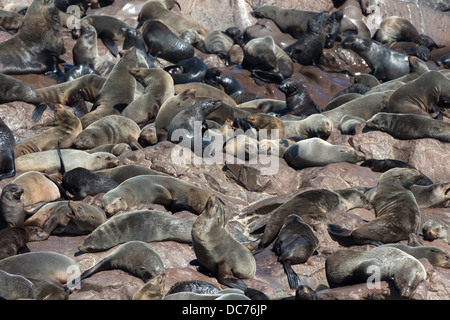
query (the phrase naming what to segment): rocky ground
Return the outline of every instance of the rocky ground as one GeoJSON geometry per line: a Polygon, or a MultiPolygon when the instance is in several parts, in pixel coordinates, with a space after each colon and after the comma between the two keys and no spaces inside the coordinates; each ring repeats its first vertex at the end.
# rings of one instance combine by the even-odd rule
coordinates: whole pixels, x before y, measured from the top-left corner
{"type": "MultiPolygon", "coordinates": [[[[224,199],[228,222],[227,230],[241,242],[250,246],[254,245],[257,237],[248,233],[247,225],[295,195],[307,190],[321,188],[335,190],[353,187],[375,187],[381,174],[355,164],[345,163],[296,170],[287,165],[283,159],[276,158],[279,168],[274,175],[261,175],[262,166],[253,164],[220,163],[214,164],[178,164],[170,161],[170,155],[174,145],[170,142],[161,142],[156,145],[123,154],[119,157],[120,165],[135,164],[163,172],[211,191],[224,199]]],[[[450,144],[433,139],[398,140],[386,133],[378,131],[366,131],[361,124],[354,135],[342,135],[336,127],[327,141],[333,144],[349,146],[363,153],[368,158],[383,159],[390,158],[404,161],[415,167],[436,183],[450,181],[449,161],[450,157],[450,144]]],[[[332,223],[351,229],[374,218],[374,211],[364,209],[354,209],[347,212],[333,211],[323,215],[312,215],[307,219],[320,241],[317,255],[312,256],[305,264],[295,265],[294,269],[301,278],[301,283],[315,288],[320,284],[327,284],[324,265],[327,256],[343,247],[331,239],[327,231],[327,224],[332,223]]],[[[432,6],[425,5],[430,2],[385,0],[380,3],[378,14],[371,17],[375,22],[387,16],[396,15],[406,17],[422,32],[429,35],[437,42],[446,46],[438,52],[449,51],[450,39],[447,32],[450,27],[450,14],[436,9],[440,4],[439,0],[432,1],[432,6]],[[426,23],[431,19],[441,23],[426,23]]],[[[251,8],[266,4],[266,1],[230,1],[188,0],[182,2],[182,13],[202,23],[211,30],[222,30],[234,24],[242,29],[253,25],[258,21],[250,15],[251,8]]],[[[122,300],[130,299],[144,285],[143,281],[121,270],[100,272],[83,281],[81,288],[69,296],[69,300],[85,300],[89,299],[122,300]]],[[[196,258],[191,246],[171,241],[149,243],[159,254],[164,264],[166,276],[164,291],[168,291],[176,282],[196,279],[206,281],[223,288],[214,277],[198,272],[196,266],[190,263],[196,258]]],[[[293,78],[301,80],[319,106],[323,108],[336,93],[352,84],[350,77],[324,66],[326,72],[311,66],[302,66],[297,64],[293,78]]],[[[244,281],[247,285],[263,292],[272,299],[293,296],[295,292],[290,289],[283,269],[270,247],[255,256],[257,267],[256,277],[244,281]]],[[[54,114],[48,109],[37,124],[32,122],[31,116],[34,106],[19,102],[0,105],[0,116],[14,132],[17,141],[22,141],[51,126],[54,114]]],[[[52,251],[67,255],[79,263],[83,271],[98,262],[115,248],[99,253],[78,254],[78,247],[86,236],[52,235],[48,240],[28,243],[31,251],[52,251]]],[[[450,270],[433,266],[425,259],[421,259],[427,271],[427,280],[419,285],[411,298],[418,300],[450,300],[450,270]]],[[[364,284],[318,291],[318,296],[323,299],[389,299],[397,294],[387,282],[381,282],[378,288],[370,289],[364,284]]],[[[219,67],[225,74],[234,75],[244,88],[263,97],[283,100],[284,96],[274,84],[256,85],[249,76],[249,72],[235,67],[225,67],[220,59],[195,52],[210,66],[219,67]]],[[[89,11],[88,14],[102,14],[116,16],[133,26],[137,25],[136,16],[144,1],[116,1],[112,6],[89,11]]],[[[450,207],[421,209],[422,222],[434,218],[450,223],[450,207]]],[[[354,54],[347,59],[342,59],[339,69],[368,72],[367,65],[354,54]]],[[[35,88],[53,85],[55,81],[41,75],[15,76],[35,88]]],[[[320,11],[332,9],[332,2],[323,0],[302,5],[301,9],[320,11]]],[[[66,28],[64,36],[67,51],[62,58],[72,64],[71,52],[74,42],[66,28]]],[[[446,241],[438,240],[431,242],[423,240],[425,245],[436,246],[450,254],[450,247],[446,241]]],[[[117,61],[99,41],[99,53],[108,60],[117,61]]],[[[297,1],[274,1],[270,3],[292,8],[299,6],[297,1]]],[[[99,206],[101,195],[83,200],[99,206]]],[[[174,214],[194,220],[196,216],[187,211],[174,214]]],[[[0,181],[0,188],[12,182],[20,173],[16,177],[0,181]]],[[[10,35],[0,31],[0,41],[8,39],[10,35]]],[[[351,248],[358,250],[366,250],[374,247],[369,245],[351,248]]],[[[430,69],[437,69],[433,61],[428,63],[430,69]]],[[[154,205],[155,209],[166,211],[163,206],[154,205]]],[[[432,53],[438,55],[437,50],[432,53]]]]}

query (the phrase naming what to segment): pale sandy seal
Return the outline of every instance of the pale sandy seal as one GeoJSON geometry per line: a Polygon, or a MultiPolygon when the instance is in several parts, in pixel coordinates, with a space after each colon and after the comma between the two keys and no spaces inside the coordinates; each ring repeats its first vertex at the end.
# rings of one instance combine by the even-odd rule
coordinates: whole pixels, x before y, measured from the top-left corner
{"type": "Polygon", "coordinates": [[[122,213],[111,218],[91,232],[83,241],[79,248],[80,252],[94,252],[107,250],[119,244],[131,241],[141,241],[145,242],[164,241],[176,241],[182,243],[192,243],[192,238],[191,233],[193,222],[192,220],[177,217],[167,213],[155,210],[139,210],[122,213]]]}
{"type": "Polygon", "coordinates": [[[20,185],[23,189],[23,193],[21,199],[25,207],[41,202],[53,201],[58,199],[62,196],[59,188],[55,184],[52,180],[48,179],[43,173],[36,171],[29,171],[22,174],[15,179],[14,179],[13,183],[20,185]]]}
{"type": "Polygon", "coordinates": [[[325,262],[325,267],[328,284],[331,288],[365,282],[376,272],[380,280],[393,281],[402,296],[409,297],[420,283],[426,279],[426,271],[422,264],[415,258],[399,249],[390,247],[378,247],[368,251],[340,250],[328,256],[325,262]]]}
{"type": "Polygon", "coordinates": [[[232,237],[225,228],[225,213],[221,203],[217,197],[211,196],[208,200],[202,213],[195,221],[192,228],[192,239],[194,252],[201,266],[211,273],[216,276],[219,282],[230,287],[244,290],[248,287],[240,278],[254,278],[256,271],[256,264],[255,259],[250,251],[244,246],[232,237]]]}
{"type": "Polygon", "coordinates": [[[437,239],[443,239],[450,243],[450,226],[446,223],[443,221],[436,219],[430,219],[425,222],[422,226],[422,231],[424,238],[431,241],[437,239]]]}
{"type": "Polygon", "coordinates": [[[356,163],[365,159],[364,154],[353,149],[353,148],[344,146],[334,145],[320,138],[310,138],[308,139],[302,140],[290,146],[286,151],[283,157],[289,165],[296,169],[301,169],[307,167],[320,166],[324,166],[331,163],[343,162],[356,163]]]}
{"type": "Polygon", "coordinates": [[[5,186],[2,190],[0,198],[0,229],[7,227],[23,227],[24,222],[25,218],[24,206],[23,202],[21,198],[25,190],[19,185],[14,183],[10,183],[5,186]]]}
{"type": "Polygon", "coordinates": [[[144,242],[140,241],[128,241],[120,246],[94,266],[84,271],[81,275],[81,280],[85,279],[100,271],[116,269],[121,269],[128,272],[146,282],[158,275],[164,273],[164,265],[158,253],[151,246],[144,242]]]}

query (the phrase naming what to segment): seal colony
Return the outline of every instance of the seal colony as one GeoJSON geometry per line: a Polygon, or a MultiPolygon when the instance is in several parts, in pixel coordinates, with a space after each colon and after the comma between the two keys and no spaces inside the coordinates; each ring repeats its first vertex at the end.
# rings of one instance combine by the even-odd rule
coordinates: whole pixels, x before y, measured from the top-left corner
{"type": "Polygon", "coordinates": [[[105,278],[114,277],[127,292],[118,293],[124,299],[325,299],[349,296],[422,299],[429,293],[442,300],[450,298],[434,281],[449,270],[450,178],[448,163],[440,166],[450,155],[450,73],[444,64],[449,43],[436,43],[404,18],[387,16],[381,24],[378,1],[348,1],[323,13],[272,5],[252,9],[252,21],[261,22],[257,37],[250,27],[239,30],[235,25],[223,30],[204,26],[174,0],[147,0],[139,10],[119,20],[128,8],[113,1],[81,2],[80,38],[71,38],[70,22],[58,1],[35,0],[21,17],[22,25],[1,24],[14,35],[0,45],[0,75],[5,79],[0,108],[0,269],[1,283],[0,298],[65,299],[99,298],[103,293],[88,293],[92,283],[109,294],[105,278]],[[375,282],[383,293],[369,288],[373,267],[380,273],[375,282]],[[373,18],[379,31],[368,25],[365,17],[373,18]],[[277,169],[266,173],[266,160],[277,169]],[[366,284],[362,294],[355,293],[360,284],[366,284]],[[140,282],[131,291],[131,278],[140,282]]]}

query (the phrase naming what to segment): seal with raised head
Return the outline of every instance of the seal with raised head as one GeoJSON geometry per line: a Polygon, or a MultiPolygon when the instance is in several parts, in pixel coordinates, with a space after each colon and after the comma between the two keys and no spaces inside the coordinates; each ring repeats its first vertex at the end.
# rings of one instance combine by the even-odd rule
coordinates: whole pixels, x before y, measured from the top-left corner
{"type": "Polygon", "coordinates": [[[408,140],[413,139],[432,138],[444,142],[450,142],[450,123],[444,121],[433,119],[427,116],[415,114],[387,113],[383,112],[379,112],[365,122],[367,127],[386,132],[397,139],[404,139],[408,140]]]}
{"type": "Polygon", "coordinates": [[[132,68],[129,71],[144,88],[144,92],[143,95],[133,101],[122,111],[121,115],[131,119],[138,124],[145,123],[156,117],[160,109],[164,102],[175,95],[173,78],[170,74],[162,69],[156,68],[132,68]]]}
{"type": "Polygon", "coordinates": [[[300,284],[300,280],[298,276],[292,268],[291,265],[305,263],[316,251],[319,245],[319,240],[310,226],[302,220],[302,218],[295,214],[287,216],[274,243],[273,250],[278,257],[278,261],[282,263],[286,274],[287,274],[289,285],[291,289],[297,289],[300,284]]]}
{"type": "Polygon", "coordinates": [[[94,266],[84,271],[81,275],[81,280],[85,279],[100,271],[116,269],[121,269],[128,272],[146,282],[158,275],[164,273],[164,265],[159,255],[151,246],[144,242],[140,241],[128,241],[120,246],[94,266]]]}
{"type": "Polygon", "coordinates": [[[0,180],[6,179],[15,176],[16,172],[15,165],[15,152],[16,144],[13,132],[10,129],[6,123],[0,117],[0,180]]]}
{"type": "Polygon", "coordinates": [[[331,224],[327,227],[331,237],[343,245],[347,245],[364,244],[377,242],[386,243],[393,243],[402,240],[407,240],[410,233],[416,233],[419,231],[421,218],[420,213],[415,197],[410,188],[415,182],[424,176],[418,170],[403,168],[394,168],[384,173],[383,173],[379,179],[376,191],[370,202],[374,209],[376,218],[365,224],[360,225],[353,230],[348,230],[331,224]]]}
{"type": "Polygon", "coordinates": [[[208,200],[202,213],[195,221],[192,228],[192,240],[194,252],[201,266],[214,275],[215,275],[220,283],[230,287],[245,290],[248,286],[240,279],[247,278],[254,278],[256,271],[256,264],[255,259],[252,254],[247,248],[232,237],[225,228],[225,212],[220,201],[216,196],[212,195],[208,200]]]}
{"type": "Polygon", "coordinates": [[[3,188],[1,193],[0,200],[0,229],[7,227],[23,227],[25,218],[24,205],[21,199],[24,189],[19,185],[14,183],[10,183],[3,188]]]}
{"type": "Polygon", "coordinates": [[[124,181],[117,187],[111,190],[104,195],[102,199],[102,205],[105,211],[108,215],[112,215],[121,210],[126,210],[134,206],[153,204],[159,204],[163,205],[169,210],[174,211],[187,210],[199,214],[202,212],[208,199],[211,194],[210,192],[185,181],[170,176],[156,175],[140,175],[128,179],[124,181]]]}
{"type": "Polygon", "coordinates": [[[165,212],[154,210],[139,210],[137,211],[131,211],[122,213],[111,218],[99,226],[86,237],[78,249],[82,252],[95,252],[107,250],[117,245],[131,241],[153,242],[158,241],[173,241],[190,244],[192,241],[191,233],[193,221],[188,219],[177,217],[165,212]]]}
{"type": "Polygon", "coordinates": [[[356,163],[365,159],[365,155],[362,153],[350,147],[337,145],[334,145],[320,138],[315,137],[296,142],[287,149],[283,157],[290,166],[296,169],[302,169],[307,167],[322,166],[332,163],[343,162],[356,163]]]}
{"type": "Polygon", "coordinates": [[[432,241],[436,239],[443,239],[450,243],[450,225],[441,220],[437,219],[430,219],[425,222],[422,226],[422,231],[424,238],[430,241],[432,241]]]}
{"type": "Polygon", "coordinates": [[[365,283],[373,275],[375,267],[380,277],[379,280],[392,281],[400,292],[401,296],[410,297],[418,285],[426,279],[426,271],[422,264],[415,258],[409,254],[399,249],[391,247],[379,247],[366,251],[344,250],[339,250],[328,256],[325,262],[325,270],[328,283],[331,288],[359,283],[365,283]]]}
{"type": "Polygon", "coordinates": [[[31,153],[54,149],[59,140],[62,148],[67,148],[71,147],[76,138],[82,130],[81,122],[76,116],[61,105],[54,105],[54,114],[55,118],[54,122],[54,126],[39,134],[37,134],[30,138],[20,143],[16,147],[16,157],[31,153]]]}

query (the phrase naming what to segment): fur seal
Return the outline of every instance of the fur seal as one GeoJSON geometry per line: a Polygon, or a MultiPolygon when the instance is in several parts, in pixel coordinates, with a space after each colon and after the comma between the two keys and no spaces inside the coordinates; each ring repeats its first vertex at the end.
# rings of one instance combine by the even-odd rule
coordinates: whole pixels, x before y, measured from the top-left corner
{"type": "Polygon", "coordinates": [[[425,258],[434,266],[445,268],[450,268],[450,259],[449,254],[442,250],[436,247],[430,246],[423,246],[413,247],[408,245],[400,244],[386,244],[379,247],[392,247],[397,248],[411,255],[417,259],[425,258]]]}
{"type": "Polygon", "coordinates": [[[77,136],[81,133],[82,129],[81,121],[71,112],[70,112],[60,105],[54,105],[54,126],[47,130],[30,138],[29,139],[18,144],[15,151],[16,157],[31,153],[54,149],[56,144],[61,141],[61,148],[67,148],[71,147],[77,136]]]}
{"type": "Polygon", "coordinates": [[[118,143],[116,144],[107,144],[101,145],[92,149],[88,150],[88,153],[105,152],[111,153],[117,157],[129,151],[131,151],[131,147],[126,143],[118,143]]]}
{"type": "Polygon", "coordinates": [[[234,40],[228,35],[224,32],[217,30],[212,30],[204,39],[205,51],[209,53],[217,54],[223,56],[226,61],[226,65],[230,64],[229,52],[234,44],[234,40]]]}
{"type": "Polygon", "coordinates": [[[0,230],[0,242],[2,245],[0,249],[0,260],[5,259],[5,258],[19,254],[25,253],[30,251],[26,244],[27,244],[28,240],[28,234],[24,228],[12,227],[7,227],[0,230]]]}
{"type": "Polygon", "coordinates": [[[348,211],[354,208],[368,207],[369,203],[365,195],[358,191],[350,188],[350,189],[335,190],[321,189],[305,191],[294,196],[280,206],[252,225],[250,226],[250,230],[256,231],[265,225],[264,232],[259,244],[254,250],[255,252],[270,245],[277,235],[287,217],[291,214],[296,214],[300,216],[317,213],[323,213],[335,210],[348,211]]]}
{"type": "Polygon", "coordinates": [[[206,37],[209,33],[208,29],[199,23],[191,19],[171,11],[170,10],[175,4],[179,4],[174,0],[148,0],[144,5],[139,13],[138,18],[138,24],[137,28],[143,27],[144,22],[151,19],[160,19],[164,23],[171,27],[179,34],[186,30],[191,29],[195,30],[202,38],[206,37]]]}
{"type": "Polygon", "coordinates": [[[202,60],[197,57],[193,57],[179,61],[174,65],[168,66],[164,68],[171,76],[175,85],[193,82],[203,82],[208,68],[206,64],[202,60]]]}
{"type": "Polygon", "coordinates": [[[103,117],[109,115],[119,115],[124,108],[134,100],[136,87],[136,79],[128,72],[132,68],[137,67],[137,60],[136,49],[133,47],[125,52],[120,60],[117,62],[108,76],[97,96],[90,112],[82,117],[80,119],[84,128],[103,117]]]}
{"type": "Polygon", "coordinates": [[[325,28],[326,33],[325,37],[324,48],[328,49],[333,47],[334,43],[338,40],[339,41],[341,40],[339,34],[341,30],[341,23],[344,17],[344,16],[343,12],[339,11],[334,11],[326,21],[325,28]]]}
{"type": "Polygon", "coordinates": [[[64,82],[70,81],[82,77],[80,76],[91,74],[100,75],[100,73],[88,65],[83,64],[81,65],[75,66],[65,71],[64,78],[64,82]]]}
{"type": "Polygon", "coordinates": [[[386,111],[390,113],[415,114],[436,118],[439,114],[440,110],[434,109],[441,106],[446,107],[450,104],[450,80],[440,72],[433,70],[421,74],[418,78],[407,83],[393,93],[387,105],[386,111]]]}
{"type": "Polygon", "coordinates": [[[82,252],[95,252],[107,250],[119,244],[131,241],[141,241],[145,242],[164,241],[176,241],[182,243],[192,243],[191,233],[193,222],[192,220],[177,217],[167,213],[155,210],[139,210],[137,211],[131,211],[122,213],[111,218],[91,232],[83,241],[78,249],[82,252]]]}
{"type": "Polygon", "coordinates": [[[311,227],[302,220],[303,219],[294,213],[286,218],[278,234],[278,236],[274,243],[273,250],[278,257],[278,261],[282,263],[286,274],[287,274],[289,285],[291,289],[297,289],[300,284],[300,280],[298,276],[292,268],[291,265],[305,263],[309,258],[317,249],[319,245],[319,241],[311,227]]]}
{"type": "Polygon", "coordinates": [[[24,206],[29,206],[41,202],[53,201],[58,199],[62,196],[60,191],[57,185],[51,180],[41,172],[33,171],[29,171],[22,174],[15,179],[12,183],[19,185],[23,189],[23,193],[21,197],[21,202],[22,200],[24,206]]]}
{"type": "Polygon", "coordinates": [[[3,9],[0,9],[0,26],[2,29],[2,31],[14,30],[18,30],[21,25],[23,22],[24,14],[22,14],[8,10],[4,7],[3,9]]]}
{"type": "Polygon", "coordinates": [[[347,134],[353,135],[356,133],[355,128],[359,125],[366,123],[367,122],[363,119],[359,117],[350,115],[346,115],[341,118],[341,119],[338,126],[338,130],[344,135],[349,135],[347,134]]]}
{"type": "Polygon", "coordinates": [[[128,272],[146,282],[158,275],[164,273],[164,265],[159,255],[151,246],[144,242],[140,241],[128,241],[120,246],[94,266],[84,271],[81,275],[81,280],[85,279],[100,271],[115,269],[122,269],[128,272]]]}
{"type": "MultiPolygon", "coordinates": [[[[117,166],[119,162],[115,156],[109,153],[103,152],[99,152],[91,154],[83,150],[67,149],[61,150],[65,160],[66,170],[71,170],[77,167],[82,167],[94,171],[117,166]]],[[[15,163],[16,169],[19,172],[35,171],[44,172],[60,172],[60,160],[56,150],[49,150],[45,151],[37,152],[22,156],[16,159],[15,163]]]]}
{"type": "Polygon", "coordinates": [[[0,229],[8,227],[23,227],[25,218],[24,205],[21,198],[25,190],[19,185],[14,183],[10,183],[5,186],[2,190],[0,198],[0,229]]]}
{"type": "Polygon", "coordinates": [[[0,44],[0,73],[9,74],[18,74],[35,73],[39,74],[58,71],[57,62],[59,56],[65,52],[65,50],[62,33],[62,28],[58,10],[55,6],[53,0],[38,0],[31,3],[23,19],[23,22],[18,31],[11,39],[5,41],[0,44]],[[41,36],[36,38],[36,32],[40,32],[41,36]]]}
{"type": "Polygon", "coordinates": [[[181,60],[192,58],[195,52],[195,48],[170,30],[168,26],[164,24],[161,20],[147,20],[142,27],[142,33],[144,41],[148,48],[148,54],[162,58],[171,62],[176,63],[181,60]]]}
{"type": "Polygon", "coordinates": [[[328,103],[322,110],[323,111],[328,111],[336,108],[340,106],[345,103],[357,98],[361,97],[362,95],[358,93],[346,93],[348,94],[341,95],[337,97],[331,99],[328,103]]]}
{"type": "Polygon", "coordinates": [[[0,180],[6,179],[15,176],[16,172],[15,165],[15,152],[16,144],[13,132],[10,129],[6,123],[0,117],[0,180]]]}
{"type": "Polygon", "coordinates": [[[422,226],[422,231],[424,238],[430,241],[437,239],[443,239],[447,241],[447,243],[450,243],[450,226],[446,223],[440,220],[436,219],[430,219],[425,222],[422,226]]]}
{"type": "Polygon", "coordinates": [[[286,103],[286,107],[278,110],[272,111],[270,112],[278,116],[281,116],[286,114],[290,114],[302,117],[306,117],[312,114],[320,113],[322,111],[320,109],[310,96],[308,91],[301,82],[293,78],[289,78],[282,81],[279,87],[280,91],[284,93],[286,103]]]}
{"type": "Polygon", "coordinates": [[[141,289],[133,295],[132,300],[162,300],[164,296],[164,287],[166,275],[163,272],[148,281],[141,289]]]}
{"type": "Polygon", "coordinates": [[[379,280],[393,281],[402,296],[407,297],[411,296],[418,284],[426,279],[426,271],[422,264],[415,258],[399,249],[390,247],[378,247],[367,251],[343,250],[339,250],[327,257],[325,264],[326,275],[328,283],[331,288],[359,283],[363,283],[367,281],[369,277],[373,276],[374,271],[378,271],[379,280]]]}
{"type": "Polygon", "coordinates": [[[315,166],[324,166],[331,163],[342,162],[356,163],[365,159],[364,154],[355,150],[352,148],[344,146],[334,145],[320,138],[311,138],[294,143],[287,149],[283,157],[289,165],[298,170],[303,168],[315,166]]]}
{"type": "Polygon", "coordinates": [[[318,64],[323,51],[326,37],[323,26],[324,14],[318,14],[315,16],[311,16],[308,20],[306,33],[301,36],[298,40],[284,49],[284,50],[293,61],[303,65],[313,65],[318,64]]]}
{"type": "Polygon", "coordinates": [[[415,196],[419,209],[425,208],[436,207],[440,207],[445,206],[450,199],[450,183],[437,183],[432,185],[423,186],[415,185],[411,186],[411,190],[415,196]]]}
{"type": "MultiPolygon", "coordinates": [[[[22,81],[19,80],[5,74],[0,73],[0,79],[2,86],[0,92],[0,103],[2,104],[15,101],[22,101],[26,103],[33,104],[35,107],[32,114],[32,118],[34,122],[38,122],[40,119],[48,104],[44,98],[34,89],[22,81]]],[[[1,57],[1,51],[0,54],[1,57]]]]}
{"type": "Polygon", "coordinates": [[[136,165],[130,164],[128,165],[123,165],[113,168],[96,171],[96,173],[103,175],[110,178],[114,180],[119,184],[128,179],[140,175],[162,175],[167,176],[167,174],[145,167],[140,166],[136,165]]]}
{"type": "Polygon", "coordinates": [[[437,58],[436,64],[440,67],[447,69],[449,69],[450,67],[450,53],[449,53],[442,55],[438,60],[437,58]]]}
{"type": "Polygon", "coordinates": [[[174,86],[175,88],[175,94],[177,95],[188,89],[194,89],[196,94],[197,101],[206,98],[213,98],[221,100],[226,104],[235,108],[237,105],[236,101],[229,96],[223,91],[213,86],[209,85],[205,83],[194,82],[192,83],[178,84],[174,86]]]}
{"type": "Polygon", "coordinates": [[[77,149],[90,149],[103,144],[120,143],[126,143],[134,150],[142,148],[137,141],[140,134],[140,129],[136,122],[124,116],[118,115],[108,115],[91,123],[78,134],[73,144],[77,149]]]}
{"type": "Polygon", "coordinates": [[[201,266],[211,273],[215,275],[220,283],[230,287],[244,290],[248,287],[240,278],[254,278],[256,271],[256,264],[255,259],[250,251],[244,246],[232,237],[225,228],[225,213],[220,201],[217,197],[213,195],[209,198],[203,211],[196,219],[192,228],[192,240],[194,252],[201,266]]]}
{"type": "Polygon", "coordinates": [[[121,115],[132,120],[138,124],[145,123],[156,117],[160,109],[164,102],[175,95],[173,78],[170,74],[162,69],[154,68],[145,69],[143,68],[131,68],[129,71],[141,85],[145,88],[143,95],[132,102],[122,111],[121,115]]]}
{"type": "Polygon", "coordinates": [[[35,294],[34,290],[33,283],[24,277],[23,276],[11,274],[7,272],[0,270],[0,297],[7,300],[28,299],[35,299],[35,294]]]}
{"type": "Polygon", "coordinates": [[[128,179],[122,182],[119,186],[105,194],[102,199],[102,205],[106,213],[110,216],[121,210],[126,210],[134,206],[145,204],[152,204],[154,203],[163,205],[170,210],[176,211],[183,210],[188,210],[197,214],[201,213],[211,193],[192,184],[173,177],[160,175],[140,175],[128,179]]]}
{"type": "Polygon", "coordinates": [[[155,62],[157,58],[147,53],[147,51],[143,37],[141,31],[135,28],[128,27],[130,28],[122,28],[125,38],[123,44],[123,50],[127,50],[131,48],[131,47],[135,47],[137,51],[137,54],[143,57],[149,68],[156,68],[155,62]]]}
{"type": "Polygon", "coordinates": [[[197,280],[186,280],[188,281],[183,281],[175,283],[169,290],[167,293],[167,295],[180,292],[190,292],[202,294],[212,294],[216,293],[221,290],[216,286],[208,282],[197,280]]]}
{"type": "Polygon", "coordinates": [[[294,64],[291,58],[286,53],[284,50],[277,46],[271,36],[265,36],[267,37],[253,39],[246,43],[243,49],[244,51],[244,58],[242,62],[243,67],[251,70],[254,78],[264,81],[265,80],[272,82],[281,83],[282,80],[292,76],[294,69],[294,64]]]}
{"type": "Polygon", "coordinates": [[[444,142],[450,142],[450,123],[445,122],[440,120],[432,119],[427,116],[415,114],[409,114],[391,113],[379,112],[367,121],[366,122],[367,127],[383,131],[388,133],[396,139],[411,139],[432,138],[444,142]]]}
{"type": "Polygon", "coordinates": [[[145,147],[157,144],[158,142],[158,138],[157,136],[155,122],[153,122],[146,125],[141,129],[140,136],[138,140],[138,141],[141,145],[141,146],[145,147]]]}
{"type": "Polygon", "coordinates": [[[381,23],[373,38],[377,41],[387,46],[391,47],[398,42],[410,42],[419,43],[419,33],[412,23],[407,19],[397,16],[391,16],[384,19],[381,23]]]}
{"type": "Polygon", "coordinates": [[[423,177],[423,176],[418,170],[402,168],[394,168],[384,173],[383,173],[379,179],[376,191],[370,202],[374,209],[376,218],[373,220],[356,228],[352,231],[333,225],[328,225],[328,230],[333,239],[344,245],[364,244],[376,242],[387,243],[393,243],[402,240],[407,240],[410,233],[418,233],[420,226],[420,212],[415,198],[410,188],[415,182],[423,177]]]}
{"type": "Polygon", "coordinates": [[[372,74],[378,79],[384,81],[395,79],[408,74],[410,70],[409,68],[408,55],[392,50],[388,47],[374,40],[353,35],[343,40],[341,44],[343,48],[352,50],[364,59],[372,70],[372,74]]]}

